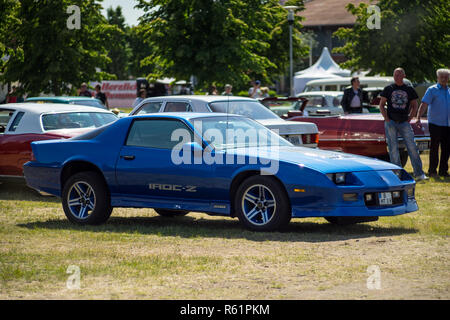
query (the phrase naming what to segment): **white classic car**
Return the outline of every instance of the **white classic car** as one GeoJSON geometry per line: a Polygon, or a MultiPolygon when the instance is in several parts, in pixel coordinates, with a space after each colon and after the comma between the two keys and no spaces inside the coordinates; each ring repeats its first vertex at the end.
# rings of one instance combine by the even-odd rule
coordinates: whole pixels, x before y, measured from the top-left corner
{"type": "Polygon", "coordinates": [[[0,105],[0,179],[19,178],[23,177],[23,164],[32,159],[32,152],[30,143],[34,141],[71,138],[112,122],[118,119],[116,115],[109,111],[95,107],[65,104],[46,104],[27,102],[29,103],[17,103],[0,105]]]}

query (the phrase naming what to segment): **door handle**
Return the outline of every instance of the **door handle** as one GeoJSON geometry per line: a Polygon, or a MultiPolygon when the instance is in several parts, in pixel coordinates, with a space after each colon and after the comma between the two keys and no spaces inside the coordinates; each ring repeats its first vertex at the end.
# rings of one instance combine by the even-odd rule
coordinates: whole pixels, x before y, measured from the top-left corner
{"type": "Polygon", "coordinates": [[[135,156],[133,155],[124,155],[126,156],[121,156],[122,159],[127,160],[134,160],[135,158],[135,156]]]}

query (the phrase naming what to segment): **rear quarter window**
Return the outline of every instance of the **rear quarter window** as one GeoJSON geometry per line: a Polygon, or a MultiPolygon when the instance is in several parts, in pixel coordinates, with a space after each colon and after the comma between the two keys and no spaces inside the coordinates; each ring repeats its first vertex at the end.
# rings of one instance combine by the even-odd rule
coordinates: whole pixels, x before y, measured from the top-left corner
{"type": "Polygon", "coordinates": [[[18,125],[23,117],[25,113],[23,112],[19,112],[15,117],[8,131],[13,132],[15,132],[18,126],[18,125]]]}
{"type": "Polygon", "coordinates": [[[0,110],[0,134],[2,134],[4,133],[9,122],[15,111],[13,110],[0,110]]]}

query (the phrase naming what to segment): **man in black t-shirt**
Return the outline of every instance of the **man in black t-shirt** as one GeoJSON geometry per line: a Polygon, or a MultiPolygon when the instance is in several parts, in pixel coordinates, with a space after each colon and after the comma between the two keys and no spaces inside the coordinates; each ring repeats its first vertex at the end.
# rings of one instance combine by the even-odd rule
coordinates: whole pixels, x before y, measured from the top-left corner
{"type": "Polygon", "coordinates": [[[411,119],[415,117],[418,108],[417,101],[418,96],[413,87],[407,85],[402,81],[405,77],[405,71],[401,68],[394,69],[394,79],[395,83],[387,86],[384,89],[380,94],[381,98],[379,108],[385,120],[385,127],[386,139],[389,151],[390,161],[396,165],[401,166],[400,157],[398,147],[398,135],[403,137],[414,171],[415,176],[417,181],[427,179],[422,168],[422,164],[417,147],[414,140],[414,133],[410,124],[411,119]],[[387,101],[387,110],[384,108],[387,101]]]}

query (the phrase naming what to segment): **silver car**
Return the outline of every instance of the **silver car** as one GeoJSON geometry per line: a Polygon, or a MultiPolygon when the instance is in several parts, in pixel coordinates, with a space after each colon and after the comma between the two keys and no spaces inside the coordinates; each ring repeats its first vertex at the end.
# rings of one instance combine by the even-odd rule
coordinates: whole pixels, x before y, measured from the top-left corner
{"type": "Polygon", "coordinates": [[[144,100],[131,111],[130,115],[140,115],[152,113],[163,112],[216,112],[242,115],[255,120],[270,129],[275,131],[294,145],[315,148],[318,144],[318,129],[315,124],[306,122],[297,122],[285,121],[268,109],[257,100],[243,97],[204,95],[190,95],[186,96],[165,96],[148,98],[144,100]]]}

